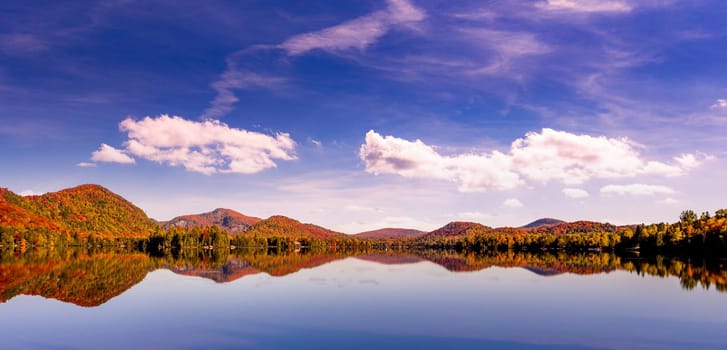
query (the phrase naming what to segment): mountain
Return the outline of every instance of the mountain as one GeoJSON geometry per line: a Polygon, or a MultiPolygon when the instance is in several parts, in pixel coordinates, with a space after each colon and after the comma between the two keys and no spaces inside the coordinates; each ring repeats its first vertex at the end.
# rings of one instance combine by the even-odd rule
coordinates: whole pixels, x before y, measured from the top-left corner
{"type": "Polygon", "coordinates": [[[386,255],[372,254],[368,254],[364,255],[355,256],[355,258],[361,260],[374,262],[385,265],[397,265],[418,263],[425,260],[414,255],[386,255]]]}
{"type": "Polygon", "coordinates": [[[262,220],[249,227],[245,234],[247,236],[277,236],[300,237],[305,237],[322,239],[335,238],[346,238],[345,234],[326,229],[322,227],[311,224],[305,224],[293,219],[283,216],[273,216],[267,219],[262,220]]]}
{"type": "Polygon", "coordinates": [[[363,232],[352,235],[357,238],[370,239],[380,239],[403,238],[409,238],[421,236],[427,233],[419,230],[412,229],[398,228],[384,228],[376,230],[363,232]]]}
{"type": "Polygon", "coordinates": [[[612,224],[589,221],[576,221],[569,223],[562,223],[551,226],[545,226],[532,229],[531,232],[540,233],[546,233],[558,235],[563,234],[598,232],[616,232],[618,227],[612,224]]]}
{"type": "Polygon", "coordinates": [[[521,227],[521,228],[528,229],[543,227],[547,227],[554,226],[559,224],[566,223],[566,222],[558,219],[550,218],[541,218],[521,227]]]}
{"type": "Polygon", "coordinates": [[[75,250],[73,254],[43,254],[30,259],[23,255],[4,260],[0,264],[0,303],[6,302],[18,295],[38,295],[87,307],[99,306],[126,291],[143,280],[153,268],[151,260],[147,254],[126,252],[121,254],[102,252],[87,254],[84,250],[75,250]]]}
{"type": "Polygon", "coordinates": [[[76,187],[37,196],[31,196],[23,197],[5,189],[0,190],[0,227],[18,232],[37,231],[60,231],[118,237],[144,237],[157,228],[157,224],[146,216],[145,212],[122,197],[99,185],[81,185],[76,187]]]}
{"type": "Polygon", "coordinates": [[[435,237],[444,237],[464,235],[471,234],[480,234],[490,232],[492,231],[492,228],[478,223],[470,222],[451,222],[446,225],[436,230],[430,232],[422,236],[422,238],[435,237]]]}
{"type": "Polygon", "coordinates": [[[228,258],[227,262],[223,265],[218,267],[209,267],[189,264],[174,265],[167,267],[173,272],[181,275],[201,277],[212,280],[217,283],[224,283],[234,281],[249,275],[254,275],[260,273],[261,271],[253,267],[246,261],[235,258],[228,258]]]}
{"type": "Polygon", "coordinates": [[[256,217],[247,216],[230,209],[219,208],[210,212],[204,213],[179,216],[174,218],[169,221],[159,223],[166,229],[173,227],[180,227],[189,228],[201,226],[210,226],[214,225],[223,228],[233,235],[245,231],[251,226],[262,220],[256,217]]]}
{"type": "Polygon", "coordinates": [[[20,230],[25,230],[29,228],[41,228],[49,230],[60,230],[61,228],[58,224],[47,217],[42,216],[26,208],[33,205],[28,199],[18,195],[4,188],[0,188],[0,228],[20,230]]]}
{"type": "MultiPolygon", "coordinates": [[[[34,245],[53,244],[57,242],[67,242],[80,238],[102,238],[106,240],[132,238],[145,238],[162,227],[191,227],[215,225],[225,229],[231,235],[304,237],[319,239],[342,239],[350,236],[311,224],[307,224],[282,216],[274,216],[264,220],[244,215],[229,209],[220,208],[208,213],[179,216],[167,222],[158,223],[148,218],[145,212],[120,196],[99,185],[81,185],[76,187],[55,192],[32,196],[20,196],[6,189],[0,188],[0,244],[16,244],[24,240],[34,245]]],[[[359,238],[377,238],[400,239],[415,237],[422,240],[446,237],[494,233],[501,234],[515,234],[530,233],[559,235],[563,234],[597,232],[615,232],[618,227],[607,223],[580,221],[569,223],[545,217],[520,228],[505,227],[493,228],[475,222],[452,222],[438,229],[428,233],[410,229],[388,228],[360,233],[353,236],[359,238]]]]}

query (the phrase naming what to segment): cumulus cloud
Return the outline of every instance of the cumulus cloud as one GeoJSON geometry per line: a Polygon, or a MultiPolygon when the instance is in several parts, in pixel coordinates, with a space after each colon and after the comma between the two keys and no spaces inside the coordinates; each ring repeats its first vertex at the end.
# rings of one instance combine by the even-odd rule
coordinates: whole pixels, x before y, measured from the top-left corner
{"type": "Polygon", "coordinates": [[[366,134],[365,143],[360,149],[360,158],[364,161],[367,172],[378,174],[397,174],[404,177],[446,180],[457,182],[460,190],[464,192],[483,191],[490,188],[499,189],[510,189],[518,186],[522,182],[519,175],[509,170],[511,166],[511,159],[506,155],[497,151],[486,154],[466,154],[454,156],[444,156],[440,154],[432,147],[419,140],[410,141],[390,136],[384,137],[372,130],[366,134]]]}
{"type": "Polygon", "coordinates": [[[313,32],[296,35],[286,40],[278,46],[292,56],[300,55],[316,49],[335,52],[353,48],[361,50],[372,44],[389,31],[392,27],[410,24],[421,21],[426,18],[425,12],[412,4],[407,0],[389,0],[386,9],[374,12],[337,25],[313,32]]]}
{"type": "Polygon", "coordinates": [[[715,103],[710,107],[713,109],[727,109],[727,99],[719,99],[715,101],[715,103]]]}
{"type": "Polygon", "coordinates": [[[663,194],[667,195],[676,193],[676,191],[666,186],[658,185],[639,184],[617,185],[608,185],[601,188],[599,193],[607,195],[618,195],[625,196],[623,195],[640,196],[650,196],[663,194]]]}
{"type": "Polygon", "coordinates": [[[238,173],[249,174],[277,166],[274,160],[291,160],[296,159],[294,152],[296,144],[286,132],[269,135],[230,127],[226,124],[215,120],[195,121],[187,120],[177,116],[162,115],[156,118],[149,117],[139,120],[128,118],[119,124],[120,130],[128,134],[128,140],[124,143],[125,149],[119,150],[105,144],[91,158],[95,161],[113,161],[123,163],[134,163],[132,156],[172,166],[182,166],[189,171],[205,174],[224,173],[238,173]]]}
{"type": "Polygon", "coordinates": [[[117,149],[104,143],[100,147],[98,150],[92,153],[91,160],[98,162],[106,162],[126,164],[131,164],[135,163],[135,160],[125,153],[125,151],[117,149]]]}
{"type": "Polygon", "coordinates": [[[366,134],[365,143],[360,147],[359,156],[364,163],[367,172],[378,174],[395,174],[410,178],[447,180],[457,183],[462,192],[484,191],[489,189],[504,190],[518,187],[528,180],[538,182],[558,181],[572,185],[581,184],[593,178],[626,178],[644,175],[679,176],[709,157],[703,154],[681,155],[669,164],[657,161],[643,159],[632,142],[625,138],[610,138],[602,136],[579,135],[545,128],[540,132],[531,132],[513,142],[508,152],[504,153],[496,150],[455,155],[441,155],[436,148],[419,140],[411,141],[391,136],[383,136],[372,130],[366,134]]]}
{"type": "Polygon", "coordinates": [[[581,199],[589,197],[589,193],[586,191],[582,189],[574,188],[564,188],[562,191],[563,194],[568,197],[574,199],[581,199]]]}
{"type": "Polygon", "coordinates": [[[544,10],[553,11],[563,11],[587,13],[624,13],[633,11],[633,6],[628,1],[616,0],[546,0],[536,4],[536,7],[544,10]]]}
{"type": "Polygon", "coordinates": [[[668,164],[656,161],[644,161],[631,142],[625,138],[610,138],[603,136],[580,135],[549,129],[544,129],[539,133],[531,132],[513,142],[511,148],[514,167],[521,173],[532,180],[540,181],[559,180],[568,184],[580,184],[591,178],[612,178],[631,177],[642,174],[673,176],[682,174],[683,170],[678,165],[668,164]]]}
{"type": "Polygon", "coordinates": [[[524,205],[521,201],[516,198],[509,198],[504,201],[502,205],[505,207],[510,208],[520,208],[524,206],[524,205]]]}

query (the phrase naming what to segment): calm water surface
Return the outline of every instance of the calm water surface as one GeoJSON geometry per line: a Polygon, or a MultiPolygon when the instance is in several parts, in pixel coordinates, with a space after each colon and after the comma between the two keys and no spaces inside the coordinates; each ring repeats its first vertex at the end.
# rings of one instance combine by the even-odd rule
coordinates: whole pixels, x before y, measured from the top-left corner
{"type": "Polygon", "coordinates": [[[64,263],[29,261],[0,264],[4,303],[0,304],[0,349],[370,349],[375,348],[430,349],[727,349],[727,294],[712,288],[684,289],[679,277],[659,277],[621,270],[569,273],[534,267],[488,267],[471,271],[449,271],[456,263],[444,264],[412,257],[342,257],[295,260],[299,265],[288,268],[276,259],[267,271],[242,259],[230,258],[225,265],[211,267],[175,266],[148,266],[144,256],[116,266],[121,257],[101,255],[101,263],[71,265],[59,270],[64,263]],[[45,269],[35,277],[29,272],[45,269]]]}

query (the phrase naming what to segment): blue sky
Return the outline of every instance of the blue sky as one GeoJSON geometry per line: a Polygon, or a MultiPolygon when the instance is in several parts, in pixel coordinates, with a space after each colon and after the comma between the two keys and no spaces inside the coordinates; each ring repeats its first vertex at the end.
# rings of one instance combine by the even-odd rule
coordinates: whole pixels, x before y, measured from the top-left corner
{"type": "Polygon", "coordinates": [[[491,225],[521,225],[538,217],[600,220],[620,224],[648,221],[674,220],[682,209],[713,210],[724,207],[727,147],[727,7],[719,1],[544,0],[515,2],[390,0],[350,2],[250,2],[104,1],[3,3],[0,7],[0,150],[0,185],[25,194],[52,191],[82,183],[99,183],[131,200],[156,219],[226,207],[262,217],[280,213],[349,233],[388,225],[433,229],[453,220],[476,221],[491,225]]]}

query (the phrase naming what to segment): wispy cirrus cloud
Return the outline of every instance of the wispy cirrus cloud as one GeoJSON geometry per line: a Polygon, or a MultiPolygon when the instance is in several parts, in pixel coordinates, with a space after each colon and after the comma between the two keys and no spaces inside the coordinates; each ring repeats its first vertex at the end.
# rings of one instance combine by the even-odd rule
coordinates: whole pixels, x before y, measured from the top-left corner
{"type": "Polygon", "coordinates": [[[228,70],[223,73],[218,80],[210,85],[217,93],[214,99],[210,102],[210,106],[205,110],[201,116],[202,119],[217,119],[224,116],[234,109],[234,105],[240,100],[233,91],[237,90],[258,88],[273,89],[278,89],[285,86],[287,79],[281,77],[269,76],[245,70],[240,70],[228,65],[228,70]]]}
{"type": "Polygon", "coordinates": [[[621,15],[627,15],[638,10],[653,8],[661,8],[670,6],[677,2],[675,0],[539,0],[533,5],[537,10],[554,14],[588,14],[621,15]]]}
{"type": "Polygon", "coordinates": [[[496,30],[484,28],[465,27],[458,30],[463,34],[469,37],[471,42],[475,43],[493,52],[490,56],[489,61],[486,65],[470,71],[470,73],[495,74],[501,74],[510,72],[514,68],[513,64],[516,60],[530,56],[534,56],[546,54],[551,51],[551,47],[543,42],[533,33],[501,30],[496,30]]]}
{"type": "Polygon", "coordinates": [[[23,33],[21,34],[0,34],[0,55],[24,56],[37,54],[45,51],[49,49],[49,44],[45,41],[37,36],[31,34],[23,33]]]}
{"type": "Polygon", "coordinates": [[[120,130],[127,133],[128,139],[124,144],[124,149],[118,149],[102,143],[100,150],[93,153],[91,159],[98,162],[135,163],[135,157],[173,166],[181,166],[189,171],[209,175],[217,173],[236,173],[247,174],[256,173],[276,166],[276,160],[294,160],[296,143],[287,133],[269,135],[231,127],[224,123],[215,120],[193,121],[176,116],[162,115],[156,118],[148,117],[138,120],[127,118],[119,124],[120,130]]]}
{"type": "Polygon", "coordinates": [[[351,49],[357,49],[362,50],[374,43],[394,27],[418,22],[426,19],[426,13],[407,0],[389,0],[387,8],[321,30],[292,36],[279,45],[288,55],[295,56],[303,54],[316,49],[332,52],[351,49]]]}
{"type": "Polygon", "coordinates": [[[618,195],[623,196],[627,195],[634,196],[639,196],[668,195],[674,194],[677,192],[668,186],[656,185],[637,183],[636,184],[618,185],[606,185],[600,189],[600,193],[606,195],[618,195]]]}
{"type": "Polygon", "coordinates": [[[589,13],[627,13],[633,11],[633,6],[630,1],[620,0],[546,0],[536,3],[535,6],[540,9],[550,11],[563,11],[589,13]]]}
{"type": "Polygon", "coordinates": [[[641,175],[680,176],[711,157],[703,154],[685,154],[675,157],[671,163],[644,159],[637,150],[639,146],[625,138],[610,138],[603,136],[580,135],[545,128],[541,132],[531,132],[513,142],[506,153],[496,150],[450,155],[443,155],[434,147],[426,144],[420,140],[411,141],[391,136],[382,136],[372,130],[367,133],[359,154],[367,172],[377,174],[395,174],[404,177],[443,180],[456,182],[460,191],[469,192],[513,189],[529,181],[543,183],[556,180],[566,184],[581,184],[593,178],[607,179],[635,177],[641,175]]]}
{"type": "MultiPolygon", "coordinates": [[[[320,30],[294,35],[277,45],[258,45],[240,50],[227,57],[227,68],[217,81],[213,82],[210,86],[218,93],[201,116],[204,119],[214,119],[222,117],[231,111],[239,100],[234,94],[235,90],[254,88],[262,88],[275,89],[285,85],[286,79],[280,77],[263,74],[250,69],[244,70],[238,67],[238,62],[243,61],[252,55],[265,51],[273,52],[277,50],[283,50],[286,56],[300,56],[315,50],[321,50],[331,53],[337,53],[352,49],[363,50],[377,41],[393,28],[409,26],[425,19],[427,14],[407,0],[387,0],[387,8],[320,30]]],[[[274,55],[269,59],[276,60],[283,59],[274,55]]]]}

